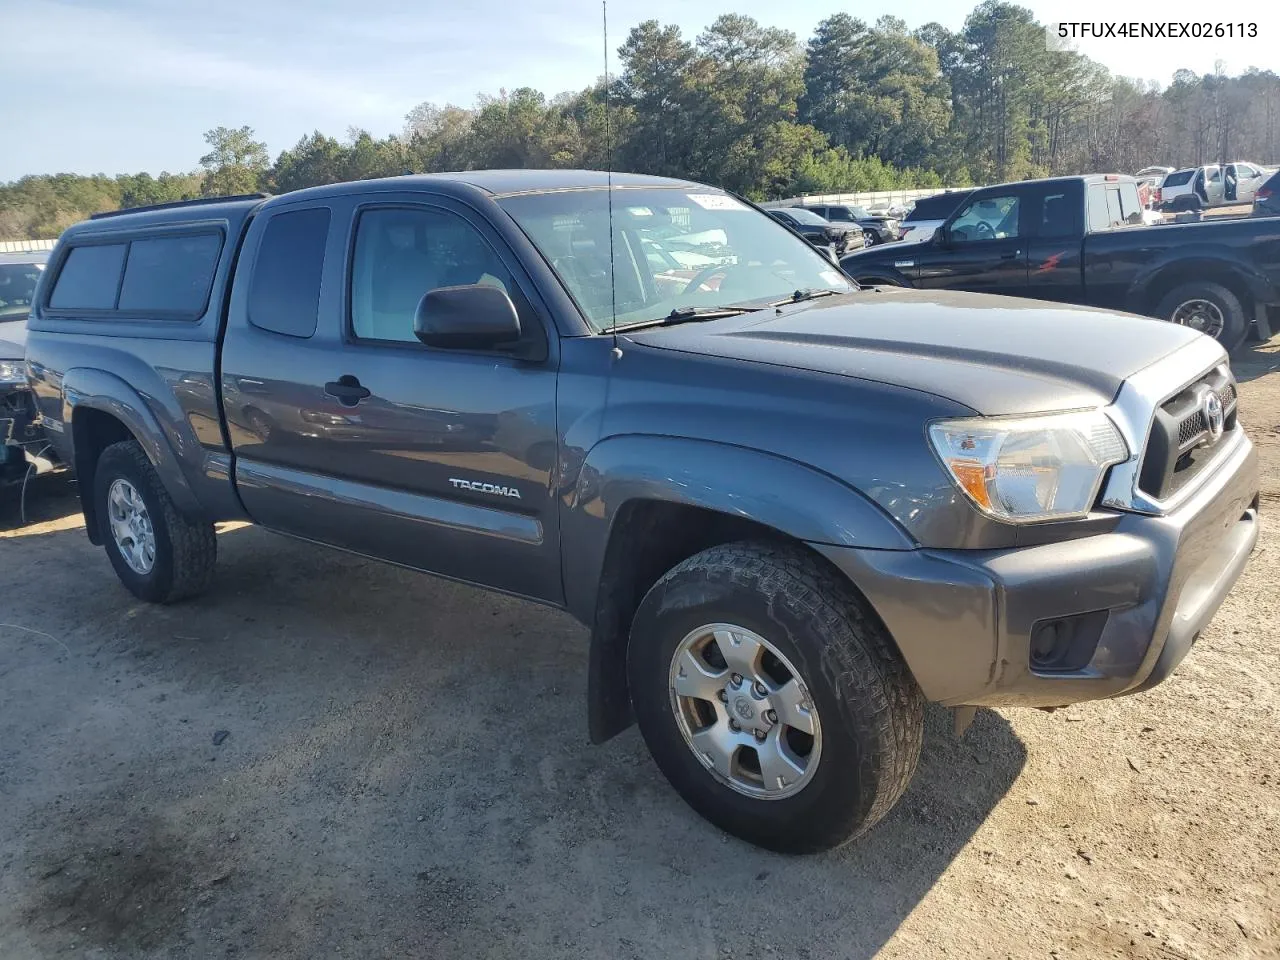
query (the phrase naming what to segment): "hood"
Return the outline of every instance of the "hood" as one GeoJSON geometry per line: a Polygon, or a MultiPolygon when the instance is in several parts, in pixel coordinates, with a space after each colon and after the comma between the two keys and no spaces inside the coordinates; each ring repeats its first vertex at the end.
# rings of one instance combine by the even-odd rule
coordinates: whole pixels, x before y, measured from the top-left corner
{"type": "Polygon", "coordinates": [[[1156,320],[1074,306],[988,295],[895,288],[824,298],[776,312],[769,310],[713,321],[630,332],[628,336],[648,346],[737,359],[897,385],[952,400],[984,415],[1003,415],[1083,408],[1112,402],[1125,378],[1202,336],[1188,328],[1156,320]]]}
{"type": "Polygon", "coordinates": [[[25,316],[18,319],[0,322],[0,359],[8,360],[24,358],[25,353],[25,346],[27,335],[26,320],[25,316]]]}

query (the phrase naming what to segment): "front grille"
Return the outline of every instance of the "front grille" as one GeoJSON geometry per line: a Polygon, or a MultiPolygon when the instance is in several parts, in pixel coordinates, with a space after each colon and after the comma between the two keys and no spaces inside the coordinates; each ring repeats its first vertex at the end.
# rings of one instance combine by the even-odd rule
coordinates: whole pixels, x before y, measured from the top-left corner
{"type": "Polygon", "coordinates": [[[1206,419],[1201,411],[1197,411],[1191,416],[1184,418],[1179,426],[1178,441],[1179,447],[1185,447],[1202,435],[1207,432],[1208,428],[1206,419]]]}
{"type": "Polygon", "coordinates": [[[1201,472],[1236,428],[1237,393],[1230,374],[1224,365],[1185,387],[1156,410],[1147,442],[1139,483],[1141,491],[1159,500],[1168,498],[1184,487],[1201,472]],[[1205,410],[1205,399],[1208,392],[1216,394],[1222,406],[1224,417],[1222,434],[1217,439],[1213,437],[1205,410]]]}

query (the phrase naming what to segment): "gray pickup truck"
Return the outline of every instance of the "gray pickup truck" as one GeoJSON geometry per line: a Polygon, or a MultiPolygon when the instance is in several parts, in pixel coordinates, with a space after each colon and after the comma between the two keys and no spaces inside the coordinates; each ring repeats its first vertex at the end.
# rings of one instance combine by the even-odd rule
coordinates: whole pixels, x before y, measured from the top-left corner
{"type": "Polygon", "coordinates": [[[202,201],[98,217],[65,231],[42,278],[29,324],[27,368],[48,435],[78,476],[87,531],[134,595],[161,603],[192,596],[212,583],[219,520],[249,520],[275,531],[564,608],[590,628],[588,728],[598,743],[637,722],[658,766],[692,807],[727,831],[772,849],[812,852],[852,839],[885,815],[906,788],[919,756],[926,700],[957,708],[957,726],[979,705],[1049,707],[1147,690],[1173,672],[1240,574],[1258,535],[1256,455],[1237,420],[1235,384],[1221,345],[1186,327],[1078,307],[960,293],[859,289],[800,238],[741,200],[695,182],[575,171],[486,171],[340,184],[279,196],[202,201]]]}

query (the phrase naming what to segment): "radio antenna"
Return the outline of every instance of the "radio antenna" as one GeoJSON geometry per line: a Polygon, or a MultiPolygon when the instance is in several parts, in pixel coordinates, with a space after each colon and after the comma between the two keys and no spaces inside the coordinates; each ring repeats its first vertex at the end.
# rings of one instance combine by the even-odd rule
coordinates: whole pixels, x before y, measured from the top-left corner
{"type": "Polygon", "coordinates": [[[616,325],[617,314],[616,291],[616,276],[614,242],[612,188],[613,149],[610,119],[610,100],[609,53],[607,15],[607,0],[602,0],[603,51],[604,57],[604,105],[607,203],[609,243],[609,269],[611,301],[611,317],[610,332],[613,338],[613,352],[616,359],[620,354],[617,344],[616,325]]]}

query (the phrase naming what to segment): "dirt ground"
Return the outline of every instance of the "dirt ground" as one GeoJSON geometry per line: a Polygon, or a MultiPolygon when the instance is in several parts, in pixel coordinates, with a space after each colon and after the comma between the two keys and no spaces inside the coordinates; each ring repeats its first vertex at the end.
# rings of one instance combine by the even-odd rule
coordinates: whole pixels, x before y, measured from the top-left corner
{"type": "MultiPolygon", "coordinates": [[[[586,633],[562,614],[241,528],[223,532],[217,587],[200,601],[166,609],[135,603],[84,536],[70,483],[53,480],[29,492],[37,522],[19,528],[15,502],[0,512],[0,858],[0,958],[89,957],[774,958],[1235,958],[1280,956],[1280,531],[1270,519],[1251,565],[1213,624],[1172,679],[1148,694],[1057,711],[982,711],[963,740],[951,738],[946,713],[934,709],[919,774],[895,812],[863,841],[829,855],[794,859],[766,853],[724,836],[688,810],[657,773],[635,729],[599,748],[585,734],[586,633]]],[[[1267,513],[1280,510],[1280,337],[1237,358],[1244,420],[1263,453],[1267,513]]]]}

